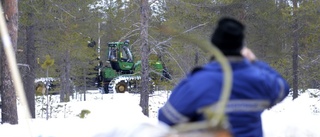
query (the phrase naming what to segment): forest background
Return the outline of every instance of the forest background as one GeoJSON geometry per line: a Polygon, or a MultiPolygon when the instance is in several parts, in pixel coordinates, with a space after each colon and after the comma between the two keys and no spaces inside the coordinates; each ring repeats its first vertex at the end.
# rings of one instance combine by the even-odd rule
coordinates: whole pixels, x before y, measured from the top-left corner
{"type": "MultiPolygon", "coordinates": [[[[192,69],[209,61],[209,58],[205,52],[198,48],[197,44],[181,39],[179,35],[173,35],[161,33],[161,29],[165,27],[178,31],[180,35],[198,36],[199,41],[208,41],[219,17],[227,16],[235,18],[246,24],[246,34],[245,45],[252,49],[258,58],[267,62],[281,73],[288,81],[292,87],[293,98],[298,97],[298,89],[320,88],[320,54],[320,50],[318,46],[320,35],[319,31],[320,23],[320,1],[316,0],[196,0],[149,0],[147,6],[149,12],[146,17],[148,21],[147,28],[147,40],[143,39],[142,34],[141,16],[143,4],[136,0],[116,0],[110,1],[98,0],[24,0],[18,2],[18,35],[15,50],[19,66],[28,100],[33,100],[36,89],[35,79],[48,76],[60,79],[57,90],[59,90],[61,102],[67,101],[72,91],[82,93],[88,89],[95,89],[94,78],[97,73],[94,68],[98,63],[98,56],[104,62],[107,42],[130,40],[133,55],[139,60],[143,56],[141,51],[145,46],[145,41],[149,49],[147,55],[156,55],[164,64],[172,78],[169,82],[163,83],[159,87],[165,90],[169,90],[192,69]],[[96,41],[96,46],[88,46],[91,41],[96,41]]],[[[1,71],[1,102],[9,102],[15,100],[13,88],[8,88],[8,71],[1,71]]],[[[11,113],[9,104],[2,104],[2,112],[9,112],[5,115],[2,113],[2,122],[14,123],[18,122],[6,116],[11,113]]],[[[1,56],[1,68],[6,69],[5,57],[1,56]]],[[[7,0],[1,0],[5,10],[7,0]]],[[[34,109],[34,104],[29,104],[30,110],[34,109]]],[[[35,116],[34,111],[30,115],[35,116]]]]}

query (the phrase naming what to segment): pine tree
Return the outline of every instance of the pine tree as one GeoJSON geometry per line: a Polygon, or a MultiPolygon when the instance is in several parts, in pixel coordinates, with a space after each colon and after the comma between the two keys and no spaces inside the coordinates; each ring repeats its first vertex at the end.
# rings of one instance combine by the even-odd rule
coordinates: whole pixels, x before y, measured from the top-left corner
{"type": "MultiPolygon", "coordinates": [[[[6,56],[1,56],[1,69],[2,67],[1,76],[1,100],[2,106],[1,113],[2,123],[18,124],[17,105],[17,99],[15,90],[13,85],[13,81],[11,76],[11,72],[8,64],[8,60],[6,56]]],[[[2,0],[4,16],[5,17],[7,24],[9,35],[11,39],[12,46],[15,52],[17,50],[18,24],[18,5],[17,1],[7,0],[2,0]]],[[[3,50],[2,53],[4,53],[3,50]]]]}

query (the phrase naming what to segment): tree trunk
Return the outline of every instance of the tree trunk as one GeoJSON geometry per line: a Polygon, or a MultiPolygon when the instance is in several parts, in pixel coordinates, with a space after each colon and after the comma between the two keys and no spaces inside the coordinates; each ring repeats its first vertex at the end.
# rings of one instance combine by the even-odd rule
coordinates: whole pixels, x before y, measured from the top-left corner
{"type": "Polygon", "coordinates": [[[63,70],[60,77],[61,79],[61,85],[60,98],[60,102],[68,102],[70,97],[70,95],[72,91],[71,92],[70,75],[71,66],[70,61],[70,50],[68,49],[66,49],[65,58],[63,60],[62,70],[63,70]]]}
{"type": "Polygon", "coordinates": [[[149,107],[148,109],[149,101],[149,89],[150,91],[149,84],[149,68],[148,57],[150,50],[148,43],[148,12],[149,8],[148,4],[148,0],[141,0],[140,7],[141,12],[140,16],[141,24],[141,35],[140,33],[141,41],[141,65],[141,74],[142,72],[141,81],[142,87],[141,91],[140,102],[140,106],[142,107],[142,111],[144,115],[149,116],[149,111],[148,113],[149,107]]]}
{"type": "Polygon", "coordinates": [[[65,74],[66,72],[64,70],[64,62],[61,67],[61,71],[62,69],[60,76],[61,87],[60,90],[60,102],[65,102],[64,99],[65,101],[66,88],[64,87],[66,87],[65,83],[66,79],[65,81],[66,77],[65,79],[66,75],[65,74]]]}
{"type": "Polygon", "coordinates": [[[83,72],[84,78],[84,101],[86,101],[86,96],[87,86],[86,73],[87,75],[86,68],[82,69],[85,71],[83,72]]]}
{"type": "MultiPolygon", "coordinates": [[[[26,45],[25,49],[26,53],[26,64],[30,65],[29,66],[29,68],[27,69],[25,77],[23,83],[24,81],[24,86],[27,99],[31,116],[33,118],[35,118],[35,86],[34,82],[36,77],[35,76],[35,68],[37,64],[36,62],[35,51],[36,50],[35,46],[35,42],[34,23],[30,24],[26,27],[26,45]]],[[[32,22],[34,18],[34,14],[32,13],[28,13],[28,20],[32,22]]]]}
{"type": "MultiPolygon", "coordinates": [[[[296,29],[298,29],[298,20],[296,16],[296,15],[295,11],[293,14],[294,18],[293,31],[293,40],[294,38],[293,45],[292,61],[293,77],[293,81],[292,85],[293,91],[293,99],[296,99],[298,96],[298,72],[298,62],[299,48],[299,44],[298,42],[299,36],[298,32],[300,32],[296,29]]],[[[293,2],[294,10],[297,8],[298,8],[296,0],[291,1],[293,2]]]]}
{"type": "MultiPolygon", "coordinates": [[[[11,74],[7,59],[3,54],[1,58],[2,60],[1,69],[2,67],[1,76],[1,86],[2,114],[1,112],[2,119],[2,123],[18,124],[17,106],[16,97],[17,99],[16,94],[14,88],[13,82],[10,74],[11,74]]],[[[3,4],[4,14],[7,20],[6,21],[13,48],[16,52],[17,48],[18,26],[18,1],[16,0],[2,0],[3,4]]]]}
{"type": "Polygon", "coordinates": [[[195,60],[194,65],[197,66],[198,66],[199,60],[199,53],[198,49],[196,49],[195,54],[195,60]]]}
{"type": "Polygon", "coordinates": [[[66,57],[67,55],[66,59],[66,63],[65,61],[66,65],[66,87],[67,91],[66,92],[67,94],[65,99],[67,99],[64,101],[69,102],[70,96],[71,95],[72,95],[71,83],[70,79],[71,81],[71,75],[70,77],[71,72],[71,68],[70,55],[70,49],[68,49],[67,52],[66,57]]]}

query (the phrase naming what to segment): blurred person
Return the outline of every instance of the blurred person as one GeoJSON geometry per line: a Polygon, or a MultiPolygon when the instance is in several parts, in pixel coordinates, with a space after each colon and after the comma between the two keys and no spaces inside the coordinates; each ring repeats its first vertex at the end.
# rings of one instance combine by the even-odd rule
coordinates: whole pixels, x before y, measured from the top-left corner
{"type": "MultiPolygon", "coordinates": [[[[212,35],[211,40],[212,44],[218,48],[226,57],[230,63],[233,75],[233,80],[230,98],[226,108],[226,112],[230,126],[230,131],[233,136],[238,137],[262,137],[263,135],[261,119],[261,115],[264,110],[272,107],[285,98],[289,92],[289,86],[284,78],[275,70],[266,63],[257,59],[254,53],[248,48],[243,45],[245,26],[240,22],[232,18],[224,17],[219,20],[218,25],[212,35]]],[[[161,121],[171,126],[183,123],[206,120],[204,116],[200,111],[202,108],[218,102],[221,94],[223,83],[223,71],[220,64],[213,59],[211,61],[200,68],[195,69],[173,89],[172,93],[164,106],[159,109],[158,118],[161,121]]]]}

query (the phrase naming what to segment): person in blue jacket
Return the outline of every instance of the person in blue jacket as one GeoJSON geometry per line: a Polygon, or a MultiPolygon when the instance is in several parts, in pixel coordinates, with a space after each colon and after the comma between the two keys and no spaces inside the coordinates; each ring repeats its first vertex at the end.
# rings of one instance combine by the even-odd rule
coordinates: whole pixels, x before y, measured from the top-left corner
{"type": "MultiPolygon", "coordinates": [[[[218,48],[226,57],[230,63],[233,74],[233,80],[230,98],[226,108],[226,112],[230,126],[230,131],[233,136],[244,137],[262,137],[263,135],[261,117],[262,112],[266,109],[270,108],[285,98],[289,92],[289,86],[284,78],[275,70],[266,63],[257,59],[253,52],[243,44],[245,27],[242,23],[232,18],[224,17],[219,20],[218,25],[211,38],[212,44],[218,48]]],[[[205,120],[203,114],[199,113],[202,108],[218,102],[221,94],[223,83],[223,72],[219,63],[212,59],[210,62],[188,74],[186,78],[184,79],[173,89],[172,93],[164,106],[159,109],[158,116],[159,120],[171,126],[183,123],[197,121],[205,120]]]]}

